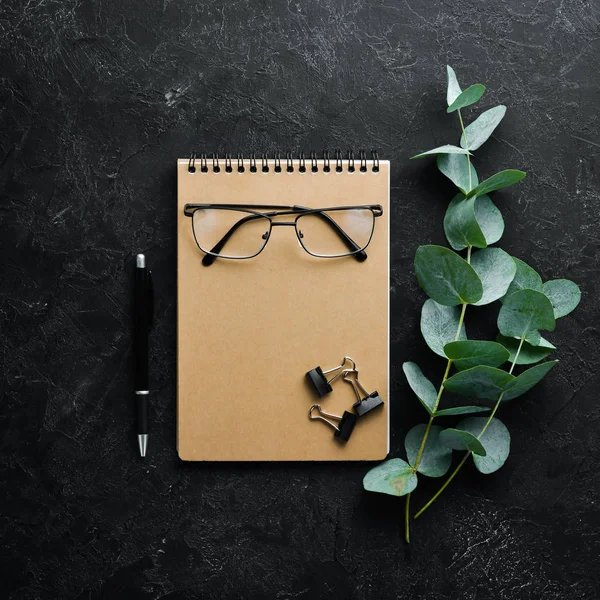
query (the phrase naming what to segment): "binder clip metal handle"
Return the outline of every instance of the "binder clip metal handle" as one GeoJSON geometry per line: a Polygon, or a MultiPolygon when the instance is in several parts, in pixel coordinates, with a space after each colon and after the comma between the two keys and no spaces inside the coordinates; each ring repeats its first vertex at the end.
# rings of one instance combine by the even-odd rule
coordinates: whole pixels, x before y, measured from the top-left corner
{"type": "Polygon", "coordinates": [[[309,409],[309,419],[314,420],[322,420],[336,431],[333,436],[344,442],[348,441],[351,435],[357,420],[357,416],[344,410],[342,417],[327,413],[322,410],[320,405],[316,404],[309,409]],[[334,424],[329,418],[340,422],[338,425],[334,424]],[[314,416],[313,411],[318,409],[319,415],[314,416]]]}
{"type": "Polygon", "coordinates": [[[324,371],[318,366],[306,373],[306,377],[313,387],[318,396],[321,398],[332,391],[331,383],[345,373],[344,368],[347,362],[351,364],[353,370],[357,368],[355,362],[352,358],[345,356],[341,364],[331,369],[324,371]],[[336,372],[334,376],[328,379],[326,375],[336,372]]]}
{"type": "Polygon", "coordinates": [[[360,382],[357,369],[347,370],[343,376],[344,381],[352,385],[357,399],[353,406],[355,411],[358,416],[363,416],[374,409],[383,405],[384,403],[377,391],[369,393],[360,382]],[[350,377],[354,373],[354,378],[350,377]],[[363,396],[360,395],[362,391],[363,396]]]}

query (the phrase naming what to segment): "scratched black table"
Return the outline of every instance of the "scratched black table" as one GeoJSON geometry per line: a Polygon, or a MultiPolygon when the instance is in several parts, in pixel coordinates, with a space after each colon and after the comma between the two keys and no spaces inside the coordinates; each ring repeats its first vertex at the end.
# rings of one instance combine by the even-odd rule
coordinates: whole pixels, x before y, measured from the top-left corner
{"type": "MultiPolygon", "coordinates": [[[[0,290],[1,422],[0,530],[3,597],[18,600],[46,599],[337,598],[595,599],[600,596],[597,558],[600,553],[598,387],[599,200],[600,11],[594,2],[548,0],[457,1],[195,2],[190,0],[49,2],[5,2],[0,5],[1,38],[0,141],[2,286],[0,290]],[[508,227],[501,246],[536,266],[546,279],[567,276],[582,285],[583,302],[552,337],[561,363],[540,387],[501,413],[512,434],[512,452],[504,468],[489,478],[467,469],[414,529],[412,546],[403,544],[402,500],[363,493],[361,481],[367,467],[360,464],[201,465],[180,463],[175,450],[175,160],[192,150],[220,153],[376,148],[392,167],[392,455],[403,456],[403,435],[425,416],[402,377],[401,362],[411,358],[439,373],[441,359],[431,359],[419,334],[418,313],[424,298],[411,271],[418,243],[443,243],[442,218],[452,190],[429,161],[407,162],[410,155],[457,138],[456,120],[444,113],[446,62],[454,66],[462,83],[488,84],[484,107],[503,102],[509,107],[505,121],[478,155],[479,172],[490,174],[502,168],[522,168],[530,173],[521,185],[495,195],[508,227]],[[142,250],[152,265],[158,299],[152,353],[153,432],[147,460],[137,459],[132,411],[131,303],[133,259],[142,250]]],[[[425,483],[421,498],[436,488],[425,483]]]]}

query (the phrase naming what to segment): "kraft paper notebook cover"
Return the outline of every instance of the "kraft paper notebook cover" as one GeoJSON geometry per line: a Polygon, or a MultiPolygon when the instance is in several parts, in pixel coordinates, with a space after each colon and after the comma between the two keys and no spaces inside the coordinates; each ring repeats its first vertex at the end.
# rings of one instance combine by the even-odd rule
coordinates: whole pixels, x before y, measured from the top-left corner
{"type": "Polygon", "coordinates": [[[244,160],[244,173],[238,173],[236,160],[229,174],[222,159],[217,173],[209,159],[207,172],[202,172],[197,159],[195,174],[188,171],[189,159],[179,159],[178,178],[177,445],[180,459],[200,461],[299,461],[380,460],[388,454],[389,439],[389,162],[381,160],[378,172],[372,172],[373,162],[367,160],[367,171],[348,172],[348,161],[342,161],[342,172],[337,172],[332,159],[330,172],[324,172],[322,160],[317,161],[318,172],[312,173],[308,159],[306,173],[299,172],[297,159],[293,159],[294,172],[287,172],[285,160],[279,173],[270,159],[268,173],[249,171],[250,160],[244,160]],[[229,203],[295,205],[313,208],[381,203],[384,214],[377,219],[364,263],[349,257],[329,259],[311,257],[299,245],[293,227],[275,227],[263,253],[249,260],[217,259],[209,268],[202,265],[203,254],[194,242],[191,220],[182,212],[185,203],[229,203]],[[359,419],[350,440],[345,444],[334,438],[332,429],[322,422],[308,419],[309,406],[318,402],[327,413],[342,415],[357,400],[351,385],[338,379],[333,392],[319,399],[305,379],[305,373],[319,364],[324,370],[339,364],[345,355],[356,360],[361,382],[369,392],[377,390],[386,405],[359,419]]]}

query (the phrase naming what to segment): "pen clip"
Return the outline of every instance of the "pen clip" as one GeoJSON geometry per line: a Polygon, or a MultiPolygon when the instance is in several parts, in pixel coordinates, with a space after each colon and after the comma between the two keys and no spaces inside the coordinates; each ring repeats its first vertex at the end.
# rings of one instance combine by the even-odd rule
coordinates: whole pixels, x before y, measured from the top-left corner
{"type": "Polygon", "coordinates": [[[148,320],[147,325],[149,330],[152,326],[154,314],[154,289],[153,285],[152,272],[149,270],[147,270],[147,287],[146,291],[147,295],[147,306],[148,312],[147,316],[148,320]]]}

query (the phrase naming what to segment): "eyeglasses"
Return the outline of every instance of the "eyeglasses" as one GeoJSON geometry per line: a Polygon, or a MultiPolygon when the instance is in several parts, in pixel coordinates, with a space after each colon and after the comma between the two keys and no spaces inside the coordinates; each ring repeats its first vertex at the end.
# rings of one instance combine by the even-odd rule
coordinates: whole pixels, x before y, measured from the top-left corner
{"type": "Polygon", "coordinates": [[[202,262],[204,266],[210,266],[217,258],[236,259],[248,259],[257,256],[265,247],[271,235],[274,226],[293,226],[300,245],[310,255],[321,258],[334,258],[353,256],[359,261],[366,261],[367,255],[364,251],[371,241],[376,218],[383,215],[382,205],[347,206],[313,209],[297,206],[226,204],[185,204],[184,215],[192,219],[192,229],[195,241],[200,250],[206,254],[202,262]],[[293,221],[278,221],[278,217],[297,215],[293,221]],[[259,212],[256,208],[267,209],[268,212],[259,212]]]}

